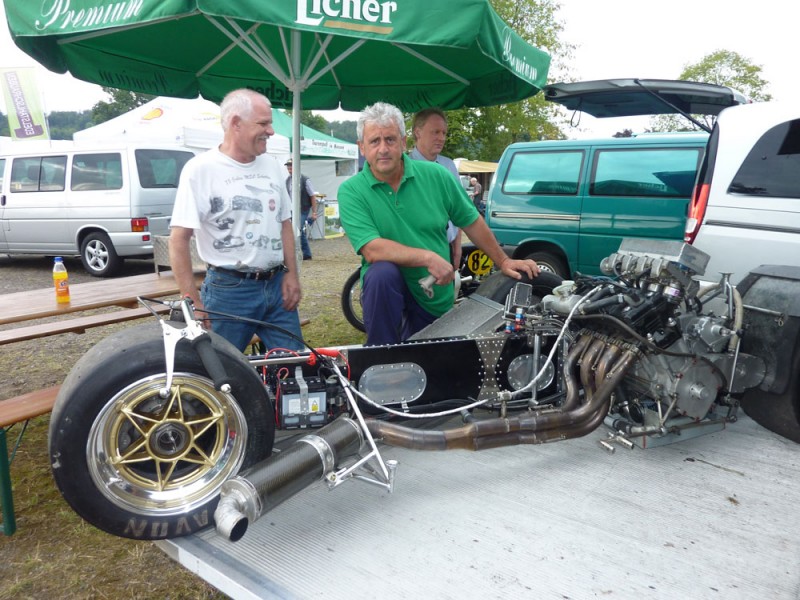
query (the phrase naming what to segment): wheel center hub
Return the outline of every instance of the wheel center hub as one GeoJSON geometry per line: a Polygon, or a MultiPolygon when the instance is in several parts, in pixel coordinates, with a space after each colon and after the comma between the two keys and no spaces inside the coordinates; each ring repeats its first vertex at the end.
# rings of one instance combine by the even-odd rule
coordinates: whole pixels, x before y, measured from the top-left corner
{"type": "Polygon", "coordinates": [[[173,458],[184,454],[191,440],[191,436],[189,431],[182,423],[168,422],[160,425],[153,430],[149,437],[149,445],[152,454],[165,459],[173,458]]]}

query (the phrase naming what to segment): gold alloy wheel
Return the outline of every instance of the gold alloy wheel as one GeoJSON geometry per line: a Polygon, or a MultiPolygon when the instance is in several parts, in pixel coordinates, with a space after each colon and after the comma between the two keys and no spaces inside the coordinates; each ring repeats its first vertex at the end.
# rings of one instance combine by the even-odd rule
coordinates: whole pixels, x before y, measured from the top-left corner
{"type": "Polygon", "coordinates": [[[243,413],[231,395],[215,390],[210,379],[189,373],[179,373],[174,376],[169,393],[164,396],[160,394],[165,382],[163,374],[135,382],[120,392],[105,405],[92,426],[87,443],[87,463],[96,487],[116,506],[149,515],[167,515],[185,511],[206,502],[217,493],[223,482],[238,471],[243,461],[247,435],[247,426],[243,413]]]}

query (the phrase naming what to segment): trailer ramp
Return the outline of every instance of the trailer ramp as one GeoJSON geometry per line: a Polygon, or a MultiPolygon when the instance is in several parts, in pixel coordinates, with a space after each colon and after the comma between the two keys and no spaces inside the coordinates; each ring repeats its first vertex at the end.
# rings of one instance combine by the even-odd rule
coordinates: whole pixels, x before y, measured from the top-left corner
{"type": "Polygon", "coordinates": [[[311,486],[252,524],[241,542],[231,543],[210,529],[186,538],[156,542],[166,554],[234,599],[285,598],[343,600],[366,598],[505,599],[653,599],[798,600],[800,589],[800,445],[777,436],[744,416],[726,430],[649,450],[617,448],[613,454],[601,448],[599,442],[606,439],[605,427],[581,439],[540,446],[522,446],[477,452],[457,451],[435,453],[383,447],[384,457],[399,461],[394,494],[360,482],[349,482],[331,491],[322,483],[311,486]]]}

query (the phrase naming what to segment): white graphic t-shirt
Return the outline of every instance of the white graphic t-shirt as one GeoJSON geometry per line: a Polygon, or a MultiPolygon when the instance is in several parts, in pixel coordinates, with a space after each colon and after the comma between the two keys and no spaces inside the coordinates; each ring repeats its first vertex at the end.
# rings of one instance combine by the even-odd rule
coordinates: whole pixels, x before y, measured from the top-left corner
{"type": "Polygon", "coordinates": [[[182,171],[174,205],[171,225],[194,229],[197,239],[197,247],[200,258],[208,264],[238,270],[268,269],[283,262],[283,251],[281,233],[283,221],[291,218],[291,202],[284,184],[286,176],[275,157],[267,155],[258,156],[253,162],[246,164],[239,163],[215,148],[195,157],[188,162],[182,171]]]}

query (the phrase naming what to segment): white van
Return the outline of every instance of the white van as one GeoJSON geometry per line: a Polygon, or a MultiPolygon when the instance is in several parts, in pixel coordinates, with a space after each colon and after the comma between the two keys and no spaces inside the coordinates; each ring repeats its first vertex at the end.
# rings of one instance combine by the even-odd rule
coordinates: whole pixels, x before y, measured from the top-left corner
{"type": "Polygon", "coordinates": [[[125,257],[147,257],[153,254],[153,235],[167,235],[179,176],[184,165],[195,153],[173,147],[76,147],[71,149],[24,153],[0,156],[0,254],[80,255],[85,270],[96,276],[110,276],[119,271],[125,257]]]}
{"type": "Polygon", "coordinates": [[[710,259],[703,278],[716,281],[721,273],[731,273],[733,283],[739,282],[747,273],[764,264],[774,264],[800,266],[800,109],[796,103],[769,102],[744,105],[729,108],[720,113],[710,137],[689,211],[685,240],[709,254],[710,259]]]}

